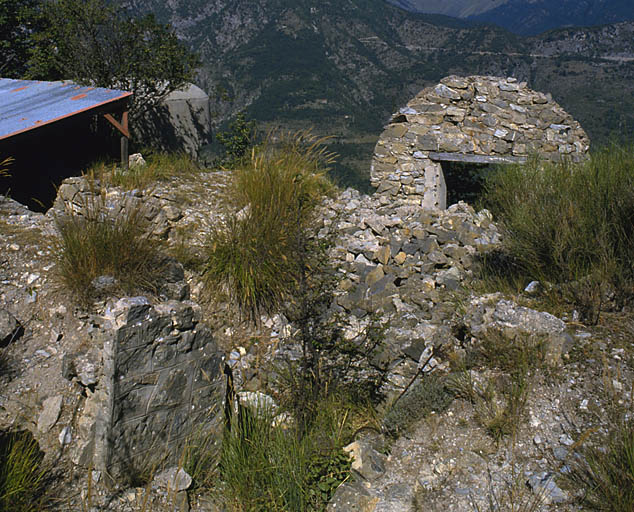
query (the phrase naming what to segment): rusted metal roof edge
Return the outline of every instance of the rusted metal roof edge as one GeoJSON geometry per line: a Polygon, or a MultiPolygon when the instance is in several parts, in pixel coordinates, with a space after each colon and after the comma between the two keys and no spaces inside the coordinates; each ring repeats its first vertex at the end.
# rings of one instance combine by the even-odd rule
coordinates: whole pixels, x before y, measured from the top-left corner
{"type": "Polygon", "coordinates": [[[102,102],[62,116],[39,123],[15,132],[4,135],[0,135],[0,141],[41,127],[85,112],[105,105],[111,103],[119,101],[129,97],[134,93],[125,91],[120,96],[102,102]]]}

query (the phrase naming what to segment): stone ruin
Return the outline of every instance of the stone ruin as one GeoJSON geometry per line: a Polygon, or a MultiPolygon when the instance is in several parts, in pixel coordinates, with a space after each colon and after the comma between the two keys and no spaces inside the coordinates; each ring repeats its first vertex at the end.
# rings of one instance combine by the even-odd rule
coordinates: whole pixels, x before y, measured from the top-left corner
{"type": "Polygon", "coordinates": [[[483,76],[450,76],[441,80],[438,85],[424,89],[404,107],[393,115],[376,145],[371,168],[371,183],[384,198],[385,203],[399,199],[408,204],[420,205],[425,208],[445,209],[447,192],[441,162],[461,162],[479,164],[525,163],[531,155],[538,155],[550,161],[569,159],[575,162],[585,159],[589,146],[589,139],[579,123],[563,110],[549,95],[530,90],[525,82],[519,82],[515,79],[483,76]]]}

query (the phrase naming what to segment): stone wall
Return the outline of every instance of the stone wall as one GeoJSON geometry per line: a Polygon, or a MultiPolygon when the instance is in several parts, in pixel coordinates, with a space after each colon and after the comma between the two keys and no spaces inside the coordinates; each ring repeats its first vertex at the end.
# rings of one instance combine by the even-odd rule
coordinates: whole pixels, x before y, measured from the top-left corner
{"type": "Polygon", "coordinates": [[[568,114],[548,95],[530,90],[525,83],[512,78],[474,76],[464,77],[450,76],[442,80],[438,85],[424,89],[404,107],[394,114],[377,143],[371,169],[371,182],[380,194],[424,207],[445,209],[446,205],[446,189],[440,161],[454,161],[477,163],[524,163],[530,155],[537,154],[551,161],[568,158],[575,162],[584,159],[589,148],[589,140],[579,123],[568,114]]]}
{"type": "Polygon", "coordinates": [[[223,373],[224,356],[215,343],[209,329],[200,322],[200,308],[192,302],[167,301],[152,306],[146,297],[131,297],[109,303],[102,317],[98,319],[103,345],[86,354],[76,355],[66,366],[70,377],[75,377],[86,387],[87,399],[78,424],[79,442],[74,445],[74,462],[101,471],[116,481],[126,481],[134,478],[145,471],[179,463],[187,439],[198,434],[220,433],[224,412],[222,406],[225,394],[225,381],[223,373]]]}

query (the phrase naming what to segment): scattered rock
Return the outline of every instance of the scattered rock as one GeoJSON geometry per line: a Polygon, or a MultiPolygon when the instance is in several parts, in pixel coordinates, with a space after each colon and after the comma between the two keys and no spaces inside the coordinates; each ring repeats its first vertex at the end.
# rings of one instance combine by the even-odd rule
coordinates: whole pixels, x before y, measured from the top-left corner
{"type": "Polygon", "coordinates": [[[0,347],[4,347],[18,339],[24,333],[24,329],[15,317],[8,311],[4,309],[0,309],[0,347]]]}

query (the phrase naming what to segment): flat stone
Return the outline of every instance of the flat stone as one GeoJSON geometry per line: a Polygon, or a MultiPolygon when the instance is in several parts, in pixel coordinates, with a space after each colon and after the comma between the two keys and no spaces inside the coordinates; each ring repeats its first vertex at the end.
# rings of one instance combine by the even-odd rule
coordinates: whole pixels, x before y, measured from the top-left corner
{"type": "Polygon", "coordinates": [[[391,254],[390,245],[385,245],[387,246],[382,246],[375,254],[375,259],[381,263],[381,264],[386,265],[388,264],[391,254]]]}
{"type": "Polygon", "coordinates": [[[61,395],[47,398],[43,403],[43,407],[39,417],[37,425],[40,432],[45,433],[49,431],[55,424],[59,418],[61,413],[62,401],[63,399],[61,395]]]}
{"type": "Polygon", "coordinates": [[[176,492],[188,490],[192,483],[192,478],[183,468],[171,467],[158,474],[153,480],[153,486],[176,492]]]}
{"type": "Polygon", "coordinates": [[[374,269],[367,274],[365,281],[368,286],[371,286],[381,280],[385,275],[383,269],[384,268],[380,265],[374,269]]]}

